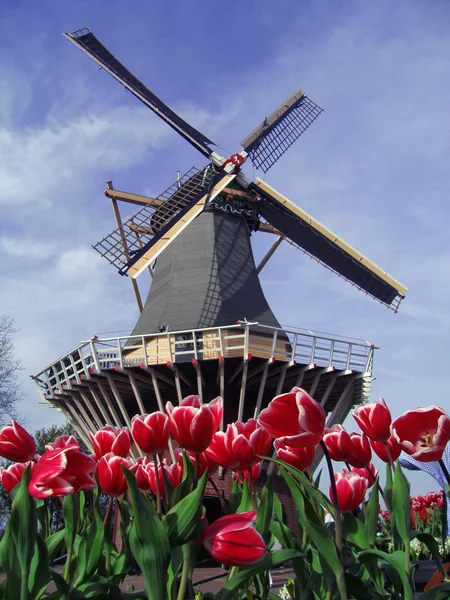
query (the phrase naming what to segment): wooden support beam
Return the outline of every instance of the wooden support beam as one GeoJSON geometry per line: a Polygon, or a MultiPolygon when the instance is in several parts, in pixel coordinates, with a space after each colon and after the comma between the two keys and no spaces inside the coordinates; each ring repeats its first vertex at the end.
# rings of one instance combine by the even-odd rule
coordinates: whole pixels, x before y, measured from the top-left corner
{"type": "Polygon", "coordinates": [[[270,259],[278,248],[283,240],[284,240],[284,236],[283,235],[279,235],[266,254],[261,261],[257,268],[257,273],[259,274],[270,259]]]}
{"type": "MultiPolygon", "coordinates": [[[[131,256],[129,250],[126,238],[124,231],[121,217],[116,198],[113,196],[111,199],[113,210],[118,228],[120,233],[123,248],[126,259],[129,260],[131,256]]],[[[131,279],[132,286],[136,299],[136,300],[140,314],[143,309],[143,305],[137,281],[135,279],[131,279]]],[[[112,181],[108,181],[107,183],[109,190],[113,191],[112,181]]]]}
{"type": "Polygon", "coordinates": [[[108,188],[104,192],[105,196],[111,199],[118,200],[142,206],[153,206],[158,207],[162,205],[164,201],[157,198],[149,197],[121,191],[115,190],[112,186],[112,181],[107,181],[108,188]]]}

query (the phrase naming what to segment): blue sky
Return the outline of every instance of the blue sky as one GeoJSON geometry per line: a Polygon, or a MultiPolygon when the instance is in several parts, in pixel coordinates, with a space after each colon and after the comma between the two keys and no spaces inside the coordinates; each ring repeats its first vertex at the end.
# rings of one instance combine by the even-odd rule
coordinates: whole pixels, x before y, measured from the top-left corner
{"type": "MultiPolygon", "coordinates": [[[[138,316],[130,285],[89,248],[114,227],[110,206],[102,193],[108,178],[120,189],[156,196],[192,165],[204,165],[204,159],[61,35],[87,24],[114,54],[175,110],[223,148],[224,156],[239,149],[238,142],[299,86],[326,111],[264,179],[410,288],[397,316],[287,245],[281,247],[261,275],[264,288],[273,310],[283,324],[366,339],[381,347],[375,358],[373,397],[385,396],[395,416],[414,406],[433,404],[449,409],[449,285],[448,209],[450,130],[450,39],[448,35],[450,5],[437,1],[350,1],[213,3],[196,1],[147,2],[143,1],[26,0],[0,4],[0,312],[14,316],[19,330],[15,344],[25,366],[23,381],[25,397],[22,407],[30,430],[58,421],[58,414],[38,404],[38,393],[27,377],[95,333],[131,330],[138,316]]],[[[255,254],[261,257],[270,241],[261,234],[255,238],[255,254]]]]}

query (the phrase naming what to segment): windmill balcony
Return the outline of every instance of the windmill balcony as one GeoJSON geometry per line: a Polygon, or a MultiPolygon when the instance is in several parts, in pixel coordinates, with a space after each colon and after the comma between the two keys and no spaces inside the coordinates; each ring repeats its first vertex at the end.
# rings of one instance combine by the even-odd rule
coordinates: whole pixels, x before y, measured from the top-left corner
{"type": "Polygon", "coordinates": [[[341,422],[352,406],[369,398],[375,346],[365,341],[331,336],[306,330],[292,330],[264,325],[256,322],[239,322],[228,326],[178,331],[167,331],[145,335],[92,338],[57,360],[32,377],[39,389],[42,401],[61,410],[89,444],[88,433],[104,425],[129,426],[132,415],[162,409],[166,401],[178,402],[188,394],[200,394],[206,402],[219,394],[224,398],[224,423],[256,416],[275,395],[289,390],[296,385],[304,388],[323,405],[328,417],[328,425],[341,422]]]}

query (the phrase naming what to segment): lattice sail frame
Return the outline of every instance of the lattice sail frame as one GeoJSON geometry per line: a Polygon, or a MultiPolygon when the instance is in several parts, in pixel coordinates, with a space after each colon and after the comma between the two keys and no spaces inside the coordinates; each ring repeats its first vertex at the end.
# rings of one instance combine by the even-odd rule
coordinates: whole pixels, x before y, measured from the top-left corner
{"type": "Polygon", "coordinates": [[[272,167],[317,118],[324,110],[310,100],[301,90],[292,96],[260,125],[241,143],[255,167],[261,169],[265,174],[272,167]]]}
{"type": "Polygon", "coordinates": [[[201,169],[193,167],[182,176],[163,192],[156,199],[163,202],[161,206],[145,206],[128,219],[124,224],[113,231],[101,240],[92,246],[104,258],[120,272],[131,256],[137,252],[173,217],[196,197],[198,193],[207,187],[211,181],[214,171],[212,164],[201,169]]]}

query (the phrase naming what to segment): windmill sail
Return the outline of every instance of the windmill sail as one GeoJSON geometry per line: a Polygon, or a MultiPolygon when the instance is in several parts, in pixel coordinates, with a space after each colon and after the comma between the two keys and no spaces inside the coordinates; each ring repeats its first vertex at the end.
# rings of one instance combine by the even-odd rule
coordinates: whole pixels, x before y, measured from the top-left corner
{"type": "Polygon", "coordinates": [[[120,63],[92,33],[88,27],[74,32],[64,34],[66,38],[76,45],[130,91],[149,108],[208,158],[211,154],[212,150],[208,147],[214,143],[180,117],[165,104],[120,63]]]}
{"type": "Polygon", "coordinates": [[[408,289],[328,229],[275,190],[261,179],[257,179],[255,184],[250,186],[258,195],[260,199],[256,204],[255,208],[261,216],[290,240],[314,258],[382,303],[396,311],[407,290],[408,289]]]}
{"type": "Polygon", "coordinates": [[[241,144],[256,168],[261,168],[265,174],[276,162],[306,130],[324,110],[308,98],[300,89],[289,98],[257,127],[241,144]]]}

